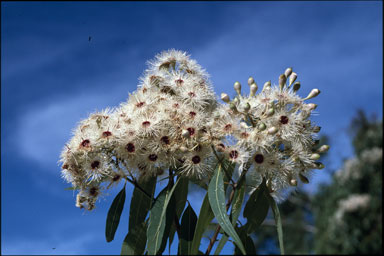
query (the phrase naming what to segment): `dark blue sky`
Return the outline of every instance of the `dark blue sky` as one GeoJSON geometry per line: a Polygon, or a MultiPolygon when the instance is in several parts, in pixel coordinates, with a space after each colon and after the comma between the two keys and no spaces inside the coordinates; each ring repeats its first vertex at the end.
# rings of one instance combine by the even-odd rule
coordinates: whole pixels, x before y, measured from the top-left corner
{"type": "MultiPolygon", "coordinates": [[[[339,169],[343,159],[353,154],[346,129],[359,107],[382,119],[382,2],[263,2],[49,2],[1,2],[1,9],[1,194],[2,254],[118,254],[127,228],[127,209],[114,241],[108,245],[104,239],[105,217],[116,190],[102,199],[94,213],[84,213],[74,206],[73,192],[63,190],[68,186],[60,177],[60,169],[57,162],[60,151],[78,121],[96,110],[119,105],[135,88],[148,60],[161,51],[173,48],[186,51],[209,72],[217,95],[224,91],[234,95],[232,84],[238,80],[244,85],[251,74],[260,86],[268,79],[277,84],[279,75],[288,67],[293,67],[302,85],[300,95],[305,96],[314,88],[320,88],[321,94],[311,102],[319,104],[315,120],[322,128],[321,134],[330,135],[331,145],[329,169],[339,169]]],[[[314,183],[327,180],[327,175],[314,173],[314,183]]],[[[195,212],[200,204],[196,196],[190,196],[195,212]]],[[[305,186],[306,191],[314,191],[313,183],[305,186]]]]}

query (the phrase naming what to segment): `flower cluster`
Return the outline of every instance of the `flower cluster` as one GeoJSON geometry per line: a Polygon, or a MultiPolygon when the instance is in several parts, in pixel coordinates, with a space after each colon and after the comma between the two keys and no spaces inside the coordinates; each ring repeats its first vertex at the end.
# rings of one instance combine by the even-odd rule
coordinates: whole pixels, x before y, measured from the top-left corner
{"type": "Polygon", "coordinates": [[[290,68],[279,78],[279,87],[266,83],[261,93],[255,95],[258,87],[253,78],[248,79],[251,93],[247,96],[241,95],[241,83],[235,82],[236,97],[231,101],[227,94],[222,94],[221,99],[228,104],[219,104],[213,91],[207,73],[193,60],[183,52],[172,50],[157,55],[143,75],[137,90],[128,96],[128,100],[115,109],[108,109],[92,114],[78,125],[71,140],[66,144],[61,154],[62,176],[78,190],[76,206],[92,211],[105,183],[109,187],[128,177],[134,178],[144,178],[161,175],[168,169],[175,170],[177,175],[182,175],[200,180],[209,179],[216,162],[226,160],[236,164],[238,172],[247,172],[247,183],[255,187],[265,178],[271,193],[290,185],[297,186],[297,177],[307,184],[308,180],[304,174],[310,169],[323,167],[322,163],[316,162],[320,157],[319,153],[326,152],[330,146],[324,145],[313,152],[316,141],[313,136],[321,129],[310,122],[309,116],[316,107],[313,103],[303,103],[319,94],[319,90],[315,89],[303,100],[296,93],[300,86],[298,82],[294,83],[297,76],[290,68]],[[285,82],[289,78],[288,86],[285,82]]]}
{"type": "Polygon", "coordinates": [[[296,94],[300,87],[300,82],[295,82],[298,75],[289,68],[279,77],[278,85],[272,85],[270,80],[265,83],[260,93],[256,94],[259,87],[252,76],[248,80],[250,94],[246,95],[241,95],[241,85],[238,81],[233,85],[237,95],[232,101],[227,93],[221,93],[221,99],[228,104],[219,106],[216,111],[218,115],[217,120],[212,128],[222,134],[230,134],[232,138],[232,146],[225,150],[229,159],[248,168],[247,182],[250,186],[257,187],[264,178],[271,193],[278,191],[289,186],[297,187],[298,179],[305,183],[309,182],[307,176],[309,170],[325,168],[323,164],[316,161],[320,158],[320,154],[328,151],[329,145],[317,146],[319,140],[315,140],[320,127],[315,125],[308,119],[317,106],[313,103],[306,103],[305,101],[314,98],[321,92],[317,89],[313,89],[304,99],[296,94]]]}

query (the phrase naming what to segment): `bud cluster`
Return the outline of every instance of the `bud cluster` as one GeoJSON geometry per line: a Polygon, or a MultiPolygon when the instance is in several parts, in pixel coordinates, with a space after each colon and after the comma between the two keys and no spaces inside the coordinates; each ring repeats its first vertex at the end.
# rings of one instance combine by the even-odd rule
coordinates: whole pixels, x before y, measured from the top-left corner
{"type": "Polygon", "coordinates": [[[296,186],[298,178],[307,184],[306,171],[315,168],[321,169],[323,165],[316,161],[330,146],[324,145],[314,152],[312,149],[315,144],[314,136],[321,128],[313,125],[308,118],[317,105],[312,103],[307,104],[303,101],[319,95],[319,90],[315,89],[304,99],[296,95],[301,83],[295,82],[297,75],[289,68],[279,79],[279,86],[271,86],[270,82],[266,83],[262,91],[256,95],[258,87],[253,78],[249,77],[250,95],[241,96],[241,84],[237,81],[234,86],[237,95],[232,101],[226,93],[221,95],[224,105],[218,103],[207,74],[198,64],[183,52],[171,50],[157,55],[143,75],[137,90],[128,96],[128,100],[118,107],[91,114],[88,118],[80,122],[61,154],[62,176],[78,190],[76,206],[92,210],[102,191],[126,178],[145,178],[162,175],[165,170],[174,169],[177,174],[201,180],[207,179],[211,176],[215,161],[226,159],[237,164],[239,172],[248,171],[247,182],[257,186],[262,178],[266,179],[271,192],[279,190],[287,185],[296,186]]]}

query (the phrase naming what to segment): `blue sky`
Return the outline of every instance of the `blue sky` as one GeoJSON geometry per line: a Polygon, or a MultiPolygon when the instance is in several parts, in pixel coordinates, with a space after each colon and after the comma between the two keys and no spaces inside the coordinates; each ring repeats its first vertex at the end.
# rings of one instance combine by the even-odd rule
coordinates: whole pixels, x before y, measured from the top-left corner
{"type": "MultiPolygon", "coordinates": [[[[241,2],[35,2],[1,2],[1,227],[2,254],[118,254],[127,229],[128,206],[113,243],[106,243],[104,236],[105,220],[108,209],[117,191],[111,191],[111,195],[102,198],[94,212],[84,213],[74,206],[74,193],[63,189],[69,186],[61,178],[57,160],[62,147],[69,138],[77,122],[93,111],[119,105],[135,88],[148,60],[161,51],[173,48],[186,51],[209,72],[217,95],[224,91],[233,94],[232,84],[237,80],[244,84],[251,74],[260,86],[266,81],[278,82],[278,76],[288,67],[293,67],[302,85],[300,95],[305,96],[314,88],[319,88],[321,93],[313,102],[319,104],[314,120],[322,127],[321,134],[329,135],[331,147],[328,170],[335,170],[341,166],[342,160],[353,154],[348,135],[348,126],[358,107],[382,119],[383,92],[382,79],[382,2],[274,2],[241,2]]],[[[307,191],[314,191],[317,183],[329,179],[323,170],[313,176],[313,183],[304,186],[307,191]]],[[[189,197],[197,213],[200,196],[196,193],[189,197]]],[[[205,252],[206,240],[201,247],[205,252]]],[[[225,252],[232,253],[228,246],[225,252]]],[[[133,190],[129,186],[128,195],[133,190]]]]}

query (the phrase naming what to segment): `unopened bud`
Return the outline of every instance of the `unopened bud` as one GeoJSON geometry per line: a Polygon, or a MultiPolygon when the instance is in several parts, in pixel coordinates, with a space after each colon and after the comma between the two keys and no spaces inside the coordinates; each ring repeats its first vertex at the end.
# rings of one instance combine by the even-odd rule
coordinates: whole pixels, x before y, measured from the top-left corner
{"type": "Polygon", "coordinates": [[[285,74],[286,77],[289,77],[290,76],[292,72],[292,68],[290,67],[286,69],[284,74],[285,74]]]}
{"type": "Polygon", "coordinates": [[[320,90],[318,89],[312,89],[312,90],[304,100],[310,99],[315,97],[319,95],[320,94],[320,90]]]}
{"type": "Polygon", "coordinates": [[[250,126],[249,126],[244,122],[240,122],[240,126],[243,128],[248,129],[246,128],[250,128],[250,126]]]}
{"type": "Polygon", "coordinates": [[[273,193],[274,191],[272,187],[272,183],[270,179],[267,179],[266,184],[267,187],[270,193],[273,193]]]}
{"type": "Polygon", "coordinates": [[[266,81],[268,82],[264,83],[262,91],[267,90],[269,90],[271,87],[271,81],[266,81]]]}
{"type": "Polygon", "coordinates": [[[293,71],[289,79],[289,86],[290,86],[294,83],[297,78],[297,74],[294,72],[293,71]]]}
{"type": "Polygon", "coordinates": [[[320,159],[320,155],[316,153],[315,153],[310,156],[310,160],[316,160],[320,159]]]}
{"type": "Polygon", "coordinates": [[[303,175],[300,173],[299,172],[299,177],[302,182],[306,184],[310,183],[309,182],[308,178],[303,175]]]}
{"type": "Polygon", "coordinates": [[[321,129],[321,127],[319,126],[314,126],[313,128],[313,132],[316,133],[318,133],[321,129]]]}
{"type": "Polygon", "coordinates": [[[325,167],[323,163],[319,162],[315,162],[315,167],[313,168],[319,169],[323,169],[325,167]]]}
{"type": "Polygon", "coordinates": [[[254,96],[258,88],[257,84],[255,82],[251,84],[250,87],[250,96],[254,96]]]}
{"type": "Polygon", "coordinates": [[[294,162],[297,162],[301,159],[297,156],[293,156],[292,159],[294,162]]]}
{"type": "Polygon", "coordinates": [[[247,101],[246,103],[242,103],[241,105],[242,109],[244,112],[248,112],[250,109],[250,105],[247,101]]]}
{"type": "Polygon", "coordinates": [[[274,135],[273,134],[277,133],[278,129],[275,127],[270,127],[268,130],[268,134],[274,135]]]}
{"type": "Polygon", "coordinates": [[[249,86],[253,84],[255,82],[253,77],[251,75],[248,80],[248,84],[249,86]]]}
{"type": "Polygon", "coordinates": [[[319,153],[324,153],[328,151],[330,147],[329,145],[323,145],[316,151],[319,153]]]}
{"type": "Polygon", "coordinates": [[[291,186],[297,186],[297,180],[295,179],[291,179],[289,182],[291,186]]]}
{"type": "Polygon", "coordinates": [[[236,104],[233,102],[232,101],[229,105],[229,108],[233,111],[237,111],[236,104]]]}
{"type": "Polygon", "coordinates": [[[231,100],[230,99],[229,95],[225,93],[221,93],[221,100],[222,100],[227,103],[231,100]]]}
{"type": "Polygon", "coordinates": [[[316,109],[318,105],[313,103],[308,103],[310,104],[307,104],[308,109],[311,111],[315,110],[316,109]]]}
{"type": "Polygon", "coordinates": [[[258,125],[258,130],[262,131],[266,129],[266,125],[262,122],[261,121],[258,125]]]}
{"type": "Polygon", "coordinates": [[[271,116],[275,113],[274,108],[269,108],[271,109],[268,109],[266,113],[268,115],[266,116],[271,116]]]}
{"type": "Polygon", "coordinates": [[[241,95],[241,85],[237,80],[234,84],[234,88],[238,95],[241,95]]]}
{"type": "Polygon", "coordinates": [[[279,77],[279,85],[281,91],[286,83],[287,77],[286,78],[285,74],[281,74],[279,77]]]}
{"type": "Polygon", "coordinates": [[[182,131],[182,136],[186,138],[189,138],[190,136],[190,132],[188,130],[184,129],[182,131]]]}
{"type": "Polygon", "coordinates": [[[181,146],[179,147],[180,151],[185,152],[189,151],[188,150],[185,146],[181,146]]]}
{"type": "Polygon", "coordinates": [[[293,84],[293,92],[295,92],[299,90],[301,85],[300,82],[297,82],[293,84]]]}

